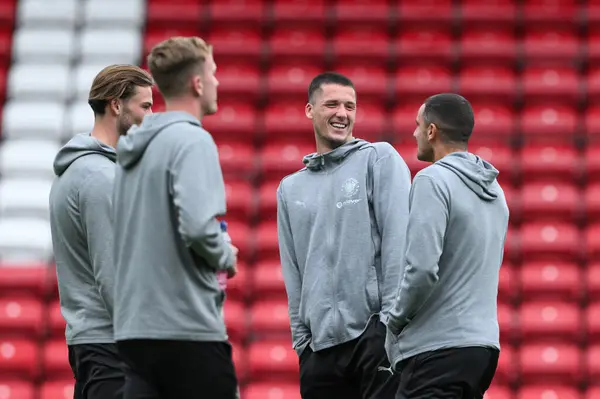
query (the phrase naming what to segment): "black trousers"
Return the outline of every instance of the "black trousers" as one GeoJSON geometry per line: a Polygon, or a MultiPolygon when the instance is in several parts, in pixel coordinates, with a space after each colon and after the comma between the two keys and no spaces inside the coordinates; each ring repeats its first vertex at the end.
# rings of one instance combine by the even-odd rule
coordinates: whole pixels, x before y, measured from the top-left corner
{"type": "Polygon", "coordinates": [[[402,376],[396,399],[482,399],[493,379],[498,363],[499,351],[495,349],[482,347],[467,347],[427,352],[408,358],[400,364],[399,368],[402,372],[402,376]]]}
{"type": "Polygon", "coordinates": [[[126,378],[124,399],[235,399],[237,390],[237,379],[232,359],[232,350],[230,344],[226,342],[202,342],[147,340],[130,340],[117,342],[120,354],[126,365],[126,378]]]}
{"type": "Polygon", "coordinates": [[[398,388],[399,376],[391,371],[389,362],[384,347],[386,328],[375,316],[369,323],[365,331],[359,338],[343,344],[316,352],[307,347],[300,357],[300,390],[302,399],[393,399],[398,388]]]}
{"type": "Polygon", "coordinates": [[[75,378],[74,399],[105,399],[122,398],[125,377],[123,369],[123,364],[118,354],[115,344],[80,344],[68,346],[68,352],[69,362],[75,378]]]}

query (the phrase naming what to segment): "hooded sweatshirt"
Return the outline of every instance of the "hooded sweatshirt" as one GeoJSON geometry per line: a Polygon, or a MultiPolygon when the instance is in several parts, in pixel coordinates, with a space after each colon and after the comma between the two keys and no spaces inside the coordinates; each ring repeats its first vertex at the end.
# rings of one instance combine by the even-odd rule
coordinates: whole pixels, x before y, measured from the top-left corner
{"type": "Polygon", "coordinates": [[[410,210],[404,268],[395,304],[389,319],[386,349],[393,366],[403,360],[424,352],[450,348],[473,346],[500,348],[497,309],[498,282],[509,218],[509,212],[503,191],[497,181],[498,171],[488,162],[468,152],[451,153],[415,175],[410,195],[410,210]]]}
{"type": "Polygon", "coordinates": [[[221,312],[224,296],[217,279],[217,271],[230,269],[233,265],[235,257],[221,230],[217,217],[226,213],[225,189],[216,146],[210,134],[203,129],[197,119],[185,112],[165,112],[146,116],[139,127],[134,127],[120,139],[117,147],[118,161],[114,192],[115,282],[115,340],[142,339],[160,339],[194,341],[226,341],[227,337],[221,312]]]}
{"type": "Polygon", "coordinates": [[[347,342],[360,336],[372,316],[378,315],[384,324],[394,300],[402,264],[402,257],[408,214],[408,202],[411,175],[406,163],[389,143],[372,143],[356,139],[328,153],[307,155],[304,159],[305,168],[283,179],[278,189],[278,235],[283,275],[288,298],[289,313],[294,348],[299,356],[309,343],[313,352],[347,342]]]}
{"type": "Polygon", "coordinates": [[[61,308],[61,312],[66,322],[66,340],[68,345],[113,342],[113,327],[111,315],[113,310],[114,268],[112,254],[112,190],[114,178],[116,154],[114,149],[92,137],[89,133],[75,135],[58,153],[54,162],[54,170],[57,177],[53,183],[49,199],[51,229],[61,308]]]}

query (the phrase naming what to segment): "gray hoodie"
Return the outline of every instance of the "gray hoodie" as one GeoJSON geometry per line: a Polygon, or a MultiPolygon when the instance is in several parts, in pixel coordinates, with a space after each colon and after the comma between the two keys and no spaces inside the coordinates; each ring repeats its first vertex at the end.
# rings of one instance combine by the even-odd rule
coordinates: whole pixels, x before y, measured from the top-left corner
{"type": "Polygon", "coordinates": [[[456,347],[479,346],[499,348],[499,329],[497,317],[497,299],[499,271],[502,262],[509,217],[509,212],[503,192],[496,179],[498,172],[491,164],[470,153],[461,152],[450,154],[418,173],[413,182],[410,197],[410,209],[404,270],[400,283],[395,305],[390,315],[386,348],[393,366],[403,360],[424,352],[456,347]]]}
{"type": "Polygon", "coordinates": [[[114,270],[112,258],[112,227],[111,223],[112,211],[111,207],[116,155],[115,150],[87,134],[75,135],[58,153],[54,162],[54,170],[57,177],[53,183],[49,199],[51,228],[62,315],[66,321],[66,340],[68,345],[113,342],[113,328],[111,316],[113,305],[113,288],[114,270]]]}
{"type": "Polygon", "coordinates": [[[141,126],[132,128],[119,142],[117,147],[118,161],[114,192],[115,269],[115,340],[142,339],[162,339],[200,341],[226,341],[227,337],[221,311],[225,297],[217,282],[216,271],[230,269],[234,261],[233,252],[225,240],[216,217],[226,213],[225,189],[216,146],[210,134],[203,129],[197,119],[185,112],[165,112],[146,116],[141,126]]]}
{"type": "Polygon", "coordinates": [[[303,158],[306,168],[283,179],[278,190],[278,233],[282,268],[288,299],[293,345],[299,355],[310,342],[313,352],[338,345],[356,338],[363,332],[370,318],[378,313],[384,324],[393,304],[402,264],[402,258],[408,214],[408,200],[411,176],[408,167],[393,147],[387,143],[371,143],[357,139],[323,155],[312,154],[303,158]]]}

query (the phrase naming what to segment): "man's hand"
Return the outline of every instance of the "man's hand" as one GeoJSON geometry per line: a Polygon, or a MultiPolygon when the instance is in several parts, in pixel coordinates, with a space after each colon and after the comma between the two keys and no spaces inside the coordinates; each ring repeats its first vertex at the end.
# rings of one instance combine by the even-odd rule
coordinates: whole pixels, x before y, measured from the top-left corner
{"type": "Polygon", "coordinates": [[[227,270],[227,278],[230,279],[234,277],[237,273],[237,257],[239,252],[238,248],[233,245],[230,244],[234,257],[234,262],[232,267],[228,269],[227,270]]]}

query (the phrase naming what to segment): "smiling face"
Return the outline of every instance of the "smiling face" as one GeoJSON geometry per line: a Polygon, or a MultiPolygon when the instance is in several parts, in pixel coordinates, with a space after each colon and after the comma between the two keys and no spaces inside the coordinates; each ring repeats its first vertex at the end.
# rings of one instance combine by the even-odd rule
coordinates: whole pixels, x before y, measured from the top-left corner
{"type": "Polygon", "coordinates": [[[317,147],[320,153],[330,151],[352,140],[353,139],[352,132],[356,114],[356,95],[355,91],[352,87],[335,84],[323,84],[320,89],[316,92],[312,101],[307,104],[305,111],[308,118],[312,120],[317,142],[317,147]]]}

